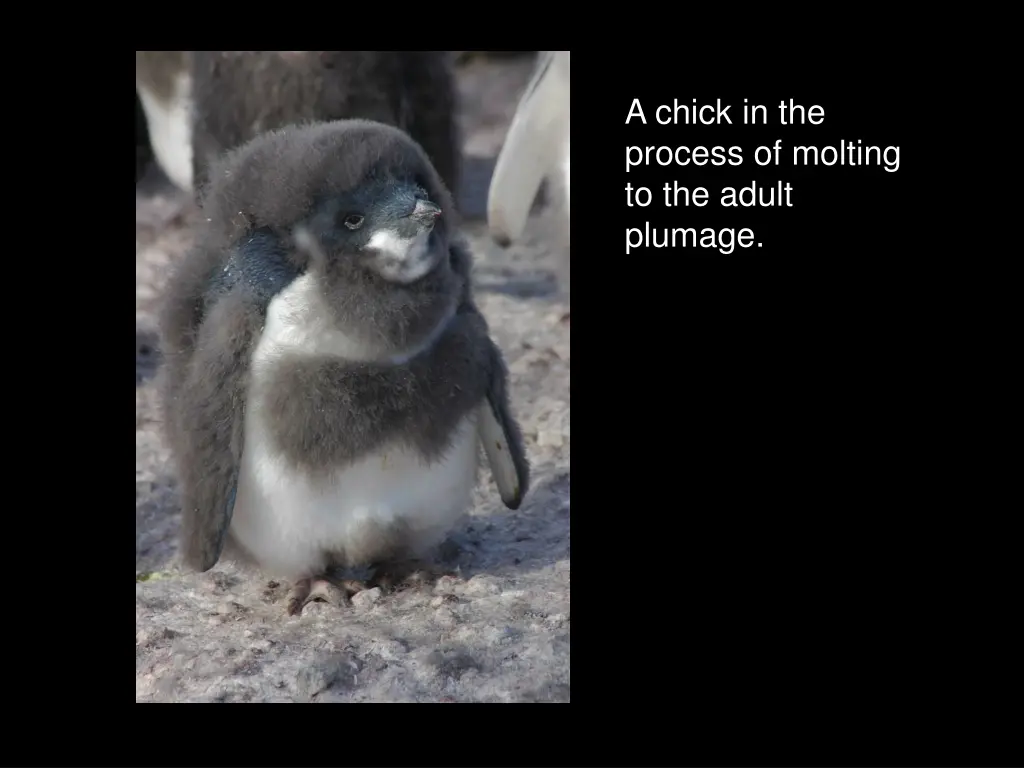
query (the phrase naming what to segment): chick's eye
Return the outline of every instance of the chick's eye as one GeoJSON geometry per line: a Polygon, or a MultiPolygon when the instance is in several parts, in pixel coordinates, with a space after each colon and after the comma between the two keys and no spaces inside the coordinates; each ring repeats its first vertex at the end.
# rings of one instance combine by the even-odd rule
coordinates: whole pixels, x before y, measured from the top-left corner
{"type": "Polygon", "coordinates": [[[356,230],[363,224],[364,218],[362,215],[356,214],[349,214],[344,219],[344,225],[351,230],[356,230]]]}

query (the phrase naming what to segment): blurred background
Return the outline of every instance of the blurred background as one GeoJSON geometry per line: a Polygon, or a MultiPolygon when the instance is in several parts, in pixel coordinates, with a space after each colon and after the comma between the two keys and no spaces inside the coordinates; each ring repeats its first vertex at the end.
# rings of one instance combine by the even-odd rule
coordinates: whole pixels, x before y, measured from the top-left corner
{"type": "MultiPolygon", "coordinates": [[[[463,193],[459,201],[464,216],[470,220],[482,220],[486,214],[487,191],[496,160],[520,98],[532,75],[538,51],[452,51],[452,56],[456,64],[460,102],[459,121],[463,133],[464,151],[463,193]]],[[[154,159],[149,140],[146,118],[137,92],[135,106],[136,179],[138,190],[151,195],[165,195],[170,182],[154,159]]],[[[166,211],[154,210],[154,223],[159,223],[166,211]]],[[[542,187],[537,204],[546,200],[546,190],[542,187]]]]}

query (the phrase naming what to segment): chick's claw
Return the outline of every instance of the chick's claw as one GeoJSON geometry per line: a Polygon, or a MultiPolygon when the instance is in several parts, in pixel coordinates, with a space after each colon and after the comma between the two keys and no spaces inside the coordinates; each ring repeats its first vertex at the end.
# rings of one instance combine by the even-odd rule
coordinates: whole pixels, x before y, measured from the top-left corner
{"type": "Polygon", "coordinates": [[[303,579],[296,582],[288,596],[287,609],[288,614],[293,616],[301,614],[305,606],[312,602],[321,601],[339,608],[346,606],[349,602],[350,595],[366,589],[366,585],[361,582],[347,579],[337,580],[324,577],[303,579]]]}

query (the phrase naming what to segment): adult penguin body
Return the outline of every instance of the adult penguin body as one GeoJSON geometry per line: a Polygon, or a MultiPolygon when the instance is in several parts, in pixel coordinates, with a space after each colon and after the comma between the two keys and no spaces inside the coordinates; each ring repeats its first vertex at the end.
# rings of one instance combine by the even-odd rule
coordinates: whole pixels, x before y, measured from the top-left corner
{"type": "MultiPolygon", "coordinates": [[[[554,196],[562,200],[566,251],[569,245],[570,151],[570,51],[542,51],[539,56],[534,75],[522,96],[497,162],[488,195],[488,224],[493,237],[499,244],[507,245],[521,237],[533,203],[541,185],[545,180],[562,194],[554,196]]],[[[568,288],[568,258],[563,269],[563,284],[568,288]]]]}
{"type": "Polygon", "coordinates": [[[194,185],[201,195],[212,165],[224,152],[247,142],[261,133],[290,125],[347,118],[368,119],[399,127],[421,145],[454,198],[458,199],[461,168],[461,144],[457,123],[457,93],[451,53],[446,51],[194,51],[191,58],[194,110],[192,147],[194,185]]]}
{"type": "MultiPolygon", "coordinates": [[[[180,188],[187,191],[192,187],[192,98],[191,77],[189,71],[190,51],[136,51],[136,90],[145,118],[148,143],[157,162],[169,179],[180,188]]],[[[140,174],[137,149],[137,181],[140,174]]],[[[139,142],[138,117],[137,113],[137,146],[139,142]]]]}

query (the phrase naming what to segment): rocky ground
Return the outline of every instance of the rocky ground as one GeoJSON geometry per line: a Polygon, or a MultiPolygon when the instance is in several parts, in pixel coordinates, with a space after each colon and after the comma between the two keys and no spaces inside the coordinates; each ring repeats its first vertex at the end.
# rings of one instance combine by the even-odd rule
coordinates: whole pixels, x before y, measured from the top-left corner
{"type": "MultiPolygon", "coordinates": [[[[357,595],[345,610],[314,602],[298,617],[287,617],[283,600],[288,586],[242,572],[226,564],[200,575],[180,571],[175,561],[178,503],[169,456],[161,436],[154,380],[160,366],[154,312],[169,265],[187,249],[197,212],[154,171],[137,186],[136,593],[137,702],[490,702],[569,701],[570,591],[569,362],[569,303],[558,293],[558,215],[550,209],[537,212],[521,244],[504,250],[491,243],[479,218],[466,224],[476,255],[477,299],[510,366],[513,404],[524,428],[533,469],[533,488],[520,510],[504,509],[488,472],[482,472],[472,511],[452,535],[451,564],[459,578],[444,577],[436,584],[382,595],[377,588],[357,595]]],[[[470,214],[482,215],[489,171],[531,70],[530,59],[469,59],[460,72],[469,184],[463,208],[470,214]]]]}

